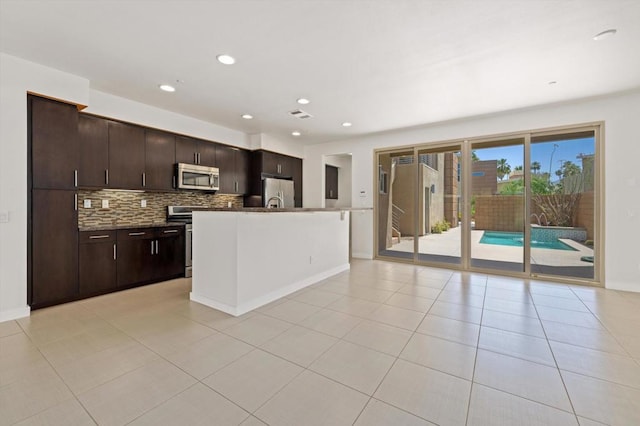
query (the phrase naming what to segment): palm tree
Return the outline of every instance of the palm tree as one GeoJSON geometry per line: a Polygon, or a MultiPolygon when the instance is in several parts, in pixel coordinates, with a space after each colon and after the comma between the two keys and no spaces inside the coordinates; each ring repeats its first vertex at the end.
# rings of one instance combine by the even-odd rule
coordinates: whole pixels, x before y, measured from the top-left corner
{"type": "Polygon", "coordinates": [[[541,164],[537,161],[535,161],[531,163],[531,170],[534,172],[532,173],[538,174],[538,173],[541,168],[541,164]]]}
{"type": "Polygon", "coordinates": [[[521,165],[517,166],[514,169],[514,171],[523,171],[523,166],[521,165]]]}
{"type": "Polygon", "coordinates": [[[476,152],[477,151],[472,151],[472,161],[478,161],[480,160],[476,152]]]}
{"type": "Polygon", "coordinates": [[[509,174],[511,172],[511,168],[506,159],[505,160],[504,158],[497,161],[497,175],[500,180],[503,180],[504,176],[509,174]]]}

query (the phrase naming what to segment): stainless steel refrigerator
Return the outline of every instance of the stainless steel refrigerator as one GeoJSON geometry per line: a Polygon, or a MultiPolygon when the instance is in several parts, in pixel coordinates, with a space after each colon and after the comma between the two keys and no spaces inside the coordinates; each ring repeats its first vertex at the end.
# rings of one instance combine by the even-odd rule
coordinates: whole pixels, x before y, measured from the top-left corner
{"type": "Polygon", "coordinates": [[[265,178],[263,181],[263,207],[269,207],[292,208],[295,206],[294,197],[294,182],[291,180],[272,178],[265,178]]]}

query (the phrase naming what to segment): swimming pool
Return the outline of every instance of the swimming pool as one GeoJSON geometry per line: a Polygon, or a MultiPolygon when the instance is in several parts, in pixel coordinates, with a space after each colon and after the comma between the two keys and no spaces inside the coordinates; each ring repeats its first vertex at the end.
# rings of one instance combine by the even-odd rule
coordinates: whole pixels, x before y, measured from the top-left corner
{"type": "MultiPolygon", "coordinates": [[[[515,232],[485,231],[480,241],[481,244],[504,245],[502,246],[523,247],[523,234],[515,232]]],[[[557,239],[554,241],[539,241],[533,240],[531,244],[531,248],[542,248],[558,250],[573,251],[578,251],[557,239]]]]}

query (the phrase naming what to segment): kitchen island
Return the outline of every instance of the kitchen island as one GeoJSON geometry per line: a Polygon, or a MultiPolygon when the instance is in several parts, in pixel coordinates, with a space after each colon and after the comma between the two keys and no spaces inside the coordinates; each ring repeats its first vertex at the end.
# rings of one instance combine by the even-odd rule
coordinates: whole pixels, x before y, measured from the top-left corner
{"type": "Polygon", "coordinates": [[[349,269],[349,209],[272,209],[256,208],[252,209],[205,209],[193,212],[193,271],[191,300],[237,316],[257,308],[338,273],[349,269]]]}

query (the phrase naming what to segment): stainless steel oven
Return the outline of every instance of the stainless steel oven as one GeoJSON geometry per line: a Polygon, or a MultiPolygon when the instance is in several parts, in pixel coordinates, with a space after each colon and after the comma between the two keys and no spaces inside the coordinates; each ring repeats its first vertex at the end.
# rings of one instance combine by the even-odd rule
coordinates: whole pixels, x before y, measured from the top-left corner
{"type": "Polygon", "coordinates": [[[185,251],[186,249],[185,258],[185,277],[191,277],[192,275],[192,225],[193,224],[189,223],[185,225],[185,251]]]}
{"type": "Polygon", "coordinates": [[[192,214],[193,210],[199,208],[195,206],[167,206],[167,220],[170,221],[185,223],[185,277],[192,277],[192,249],[193,245],[192,240],[192,214]]]}

